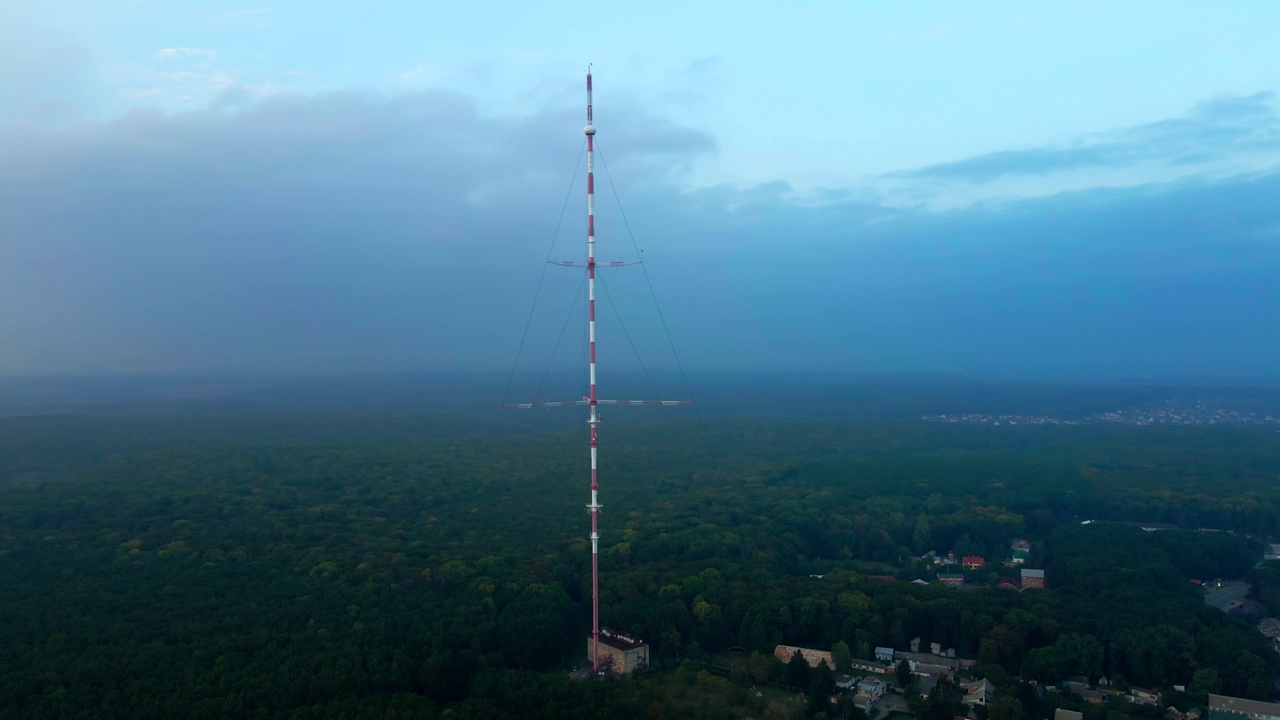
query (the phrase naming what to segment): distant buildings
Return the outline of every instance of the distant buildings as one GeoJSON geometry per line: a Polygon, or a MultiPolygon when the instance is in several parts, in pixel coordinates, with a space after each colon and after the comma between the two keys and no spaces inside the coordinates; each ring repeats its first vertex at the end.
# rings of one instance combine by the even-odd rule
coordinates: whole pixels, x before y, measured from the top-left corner
{"type": "Polygon", "coordinates": [[[955,573],[938,573],[937,578],[939,582],[950,587],[960,587],[964,585],[965,579],[963,574],[955,573]]]}
{"type": "Polygon", "coordinates": [[[962,564],[966,569],[975,570],[983,567],[986,563],[985,558],[981,556],[962,556],[962,564]]]}
{"type": "Polygon", "coordinates": [[[1259,426],[1273,426],[1280,423],[1280,416],[1265,413],[1246,406],[1238,399],[1220,398],[1192,400],[1188,398],[1174,398],[1156,403],[1135,406],[1119,410],[1072,418],[1016,414],[971,413],[927,415],[920,418],[927,422],[980,424],[993,426],[1012,425],[1073,425],[1090,424],[1151,425],[1212,425],[1233,424],[1259,426]]]}

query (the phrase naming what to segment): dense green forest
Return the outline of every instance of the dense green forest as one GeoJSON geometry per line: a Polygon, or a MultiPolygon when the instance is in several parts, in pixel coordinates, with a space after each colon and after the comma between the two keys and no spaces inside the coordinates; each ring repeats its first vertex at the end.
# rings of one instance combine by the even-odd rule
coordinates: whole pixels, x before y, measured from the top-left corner
{"type": "MultiPolygon", "coordinates": [[[[752,683],[788,684],[787,667],[764,659],[755,673],[714,674],[729,647],[768,655],[778,642],[828,649],[841,643],[854,658],[922,636],[978,661],[980,673],[1015,694],[1019,678],[1051,683],[1079,674],[1143,686],[1187,685],[1189,702],[1211,690],[1251,697],[1269,697],[1280,659],[1251,624],[1206,606],[1190,578],[1258,576],[1261,593],[1280,594],[1255,563],[1280,522],[1280,433],[1236,428],[990,427],[877,422],[733,421],[664,423],[605,435],[602,453],[602,619],[650,641],[659,671],[634,680],[573,683],[564,673],[580,660],[589,617],[585,452],[580,433],[490,436],[458,417],[102,416],[13,417],[0,420],[0,616],[0,717],[153,718],[615,717],[760,716],[777,711],[745,688],[752,683]],[[1032,541],[1031,564],[1046,569],[1047,590],[950,589],[905,581],[934,575],[917,556],[953,550],[1003,559],[1016,536],[1032,541]],[[1167,523],[1187,529],[1152,533],[1119,523],[1078,524],[1084,519],[1167,523]]],[[[972,574],[974,585],[997,579],[1003,568],[972,574]]],[[[1022,712],[1033,717],[1033,697],[1022,697],[1022,712]]]]}

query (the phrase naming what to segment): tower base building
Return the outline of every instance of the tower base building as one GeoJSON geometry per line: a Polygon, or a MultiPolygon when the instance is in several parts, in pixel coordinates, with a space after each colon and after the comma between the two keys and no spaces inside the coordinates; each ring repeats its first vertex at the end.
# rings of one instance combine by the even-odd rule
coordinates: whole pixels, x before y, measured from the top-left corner
{"type": "Polygon", "coordinates": [[[620,674],[629,674],[639,669],[648,668],[650,660],[648,644],[639,639],[613,632],[606,628],[602,628],[599,637],[599,664],[594,656],[595,644],[591,636],[587,636],[587,650],[588,660],[595,666],[620,674]]]}

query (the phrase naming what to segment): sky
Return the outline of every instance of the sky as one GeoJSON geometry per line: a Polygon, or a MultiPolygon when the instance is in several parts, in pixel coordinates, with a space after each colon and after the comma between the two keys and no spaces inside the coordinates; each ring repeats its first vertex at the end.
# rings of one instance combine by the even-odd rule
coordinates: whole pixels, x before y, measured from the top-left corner
{"type": "Polygon", "coordinates": [[[691,371],[778,370],[949,372],[1026,377],[1280,377],[1280,202],[1279,4],[1239,1],[1228,14],[1193,2],[646,3],[643,13],[621,5],[357,2],[0,2],[0,373],[311,373],[459,369],[527,372],[582,361],[581,274],[543,263],[584,253],[583,75],[591,62],[596,82],[598,229],[603,259],[644,259],[644,267],[601,271],[601,370],[682,365],[691,371]]]}

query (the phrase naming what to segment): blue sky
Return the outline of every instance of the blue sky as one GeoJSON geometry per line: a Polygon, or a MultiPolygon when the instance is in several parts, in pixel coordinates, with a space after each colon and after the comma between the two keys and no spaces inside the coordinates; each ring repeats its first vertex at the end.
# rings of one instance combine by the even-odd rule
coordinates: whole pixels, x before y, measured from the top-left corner
{"type": "MultiPolygon", "coordinates": [[[[0,372],[319,371],[457,367],[508,368],[581,143],[582,73],[595,63],[599,137],[676,340],[694,368],[931,370],[1032,375],[1268,375],[1280,370],[1275,332],[1280,212],[1272,207],[1280,161],[1279,4],[1242,1],[1223,13],[1204,3],[700,3],[647,3],[642,13],[611,5],[500,3],[168,3],[136,2],[5,3],[0,45],[0,303],[11,310],[0,321],[0,372]]],[[[576,288],[575,278],[552,277],[533,336],[555,335],[576,288]]],[[[638,346],[663,345],[652,311],[627,307],[638,346]]],[[[615,209],[603,206],[601,236],[633,254],[615,209]]],[[[555,250],[576,254],[580,206],[574,201],[555,250]]],[[[618,302],[648,293],[642,280],[618,278],[618,302]]]]}

